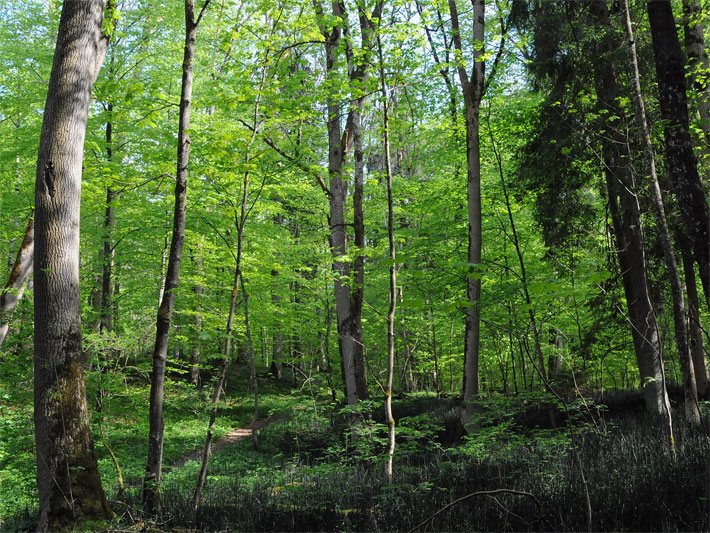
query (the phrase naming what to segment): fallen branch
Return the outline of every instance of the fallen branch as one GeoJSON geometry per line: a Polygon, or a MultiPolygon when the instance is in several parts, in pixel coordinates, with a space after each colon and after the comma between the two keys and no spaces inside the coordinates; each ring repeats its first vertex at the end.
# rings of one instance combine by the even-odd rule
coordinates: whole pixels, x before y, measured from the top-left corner
{"type": "Polygon", "coordinates": [[[510,489],[494,489],[496,490],[478,491],[461,497],[448,504],[411,529],[408,533],[412,533],[420,529],[429,523],[436,517],[442,513],[464,501],[480,495],[492,496],[498,494],[510,494],[522,496],[525,496],[532,499],[535,503],[539,514],[544,523],[550,530],[554,529],[545,517],[542,511],[542,507],[539,501],[532,493],[510,489]]]}

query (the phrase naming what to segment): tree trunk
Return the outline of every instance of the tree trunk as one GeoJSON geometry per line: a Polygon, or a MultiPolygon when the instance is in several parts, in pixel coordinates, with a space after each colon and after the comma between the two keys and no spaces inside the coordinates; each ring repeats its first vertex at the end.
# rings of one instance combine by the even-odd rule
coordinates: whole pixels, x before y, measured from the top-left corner
{"type": "Polygon", "coordinates": [[[163,411],[164,389],[169,331],[179,279],[185,231],[187,181],[190,152],[190,139],[189,135],[193,77],[193,68],[197,30],[200,21],[210,1],[206,0],[198,16],[195,17],[194,0],[185,0],[185,39],[182,69],[182,82],[178,133],[177,164],[173,226],[168,264],[163,293],[158,311],[156,325],[156,339],[153,354],[150,400],[148,452],[146,471],[143,487],[143,502],[145,510],[150,513],[157,511],[160,506],[160,484],[162,472],[163,438],[164,428],[163,411]]]}
{"type": "MultiPolygon", "coordinates": [[[[464,64],[459,60],[458,71],[464,99],[465,111],[467,172],[468,228],[468,253],[467,257],[469,268],[466,279],[467,297],[463,386],[463,400],[462,419],[464,423],[468,422],[471,407],[470,403],[479,392],[478,374],[480,342],[480,312],[482,229],[481,196],[480,125],[480,106],[484,90],[485,63],[483,46],[485,33],[485,0],[473,0],[473,34],[474,46],[472,71],[470,78],[464,64]]],[[[456,0],[449,0],[454,47],[459,55],[463,52],[456,0]]]]}
{"type": "Polygon", "coordinates": [[[190,383],[196,386],[200,387],[200,381],[201,337],[203,325],[202,310],[202,301],[204,297],[205,289],[201,279],[204,270],[203,266],[204,262],[203,257],[203,248],[200,244],[197,251],[197,255],[195,260],[197,272],[199,280],[195,285],[194,290],[196,302],[194,324],[196,337],[190,352],[190,356],[189,360],[190,366],[190,383]]]}
{"type": "MultiPolygon", "coordinates": [[[[359,94],[367,78],[369,62],[373,49],[374,25],[373,20],[379,20],[384,5],[382,0],[378,0],[373,10],[372,16],[368,16],[363,6],[358,5],[362,44],[363,58],[355,64],[344,2],[336,1],[332,2],[332,16],[343,21],[342,27],[335,24],[331,27],[321,22],[320,31],[323,36],[326,56],[326,77],[334,82],[338,74],[338,61],[340,54],[341,37],[345,36],[345,54],[347,59],[349,80],[353,86],[354,102],[348,113],[345,129],[341,132],[341,105],[335,98],[329,97],[327,128],[328,132],[329,212],[330,234],[329,238],[332,254],[336,304],[336,320],[338,327],[341,361],[347,403],[352,405],[367,397],[367,386],[364,359],[362,325],[361,319],[364,276],[364,258],[361,251],[364,246],[364,221],[362,204],[364,177],[364,162],[362,150],[360,117],[364,103],[364,96],[359,94]],[[353,200],[356,255],[352,268],[348,260],[348,238],[346,230],[345,210],[348,194],[348,186],[344,174],[344,167],[348,152],[355,143],[355,186],[353,200]]],[[[319,18],[324,18],[324,11],[318,0],[313,0],[314,7],[319,18]]]]}
{"type": "Polygon", "coordinates": [[[528,310],[528,315],[533,336],[536,363],[533,359],[532,362],[544,388],[546,388],[549,392],[553,392],[550,387],[546,373],[546,368],[541,344],[540,333],[535,312],[529,290],[529,285],[526,266],[522,249],[516,226],[510,201],[510,197],[503,168],[503,163],[501,154],[497,147],[495,137],[490,126],[490,114],[487,115],[488,125],[488,130],[500,180],[508,218],[511,230],[511,241],[514,247],[520,269],[520,280],[523,294],[528,310]]]}
{"type": "Polygon", "coordinates": [[[19,301],[22,297],[32,269],[34,248],[34,219],[32,213],[25,229],[24,237],[4,288],[0,294],[0,348],[1,348],[7,335],[12,315],[19,301]]]}
{"type": "Polygon", "coordinates": [[[710,308],[710,209],[699,175],[690,135],[685,76],[685,62],[677,33],[670,0],[648,0],[647,4],[658,84],[661,115],[665,123],[664,131],[666,162],[666,166],[671,177],[682,219],[688,236],[692,243],[708,308],[710,308]]]}
{"type": "Polygon", "coordinates": [[[698,0],[683,0],[683,18],[685,51],[687,56],[690,79],[697,98],[697,106],[701,121],[701,126],[704,136],[706,154],[710,145],[710,84],[707,77],[710,72],[710,63],[705,45],[704,28],[701,22],[702,12],[698,0]]]}
{"type": "Polygon", "coordinates": [[[34,413],[39,503],[38,531],[70,528],[82,519],[107,519],[111,513],[101,485],[91,434],[84,382],[79,283],[79,236],[81,184],[83,151],[92,87],[104,58],[108,39],[101,33],[105,3],[101,0],[64,0],[39,145],[35,192],[35,208],[34,314],[35,318],[34,360],[34,413]]]}
{"type": "MultiPolygon", "coordinates": [[[[689,350],[688,333],[682,283],[666,217],[665,210],[656,170],[655,159],[650,130],[646,121],[645,104],[642,96],[636,50],[628,4],[628,0],[624,0],[629,51],[630,72],[632,84],[632,99],[634,103],[639,134],[643,148],[647,174],[649,175],[653,211],[657,226],[671,287],[676,344],[682,369],[685,398],[685,414],[692,425],[699,426],[701,422],[693,364],[689,350]]],[[[690,156],[693,156],[691,147],[690,156]]]]}
{"type": "Polygon", "coordinates": [[[698,397],[706,400],[710,398],[710,377],[708,373],[708,366],[705,354],[705,347],[703,330],[700,315],[700,307],[695,276],[695,271],[693,267],[693,262],[691,254],[684,247],[682,255],[685,283],[688,302],[689,340],[691,353],[697,388],[698,397]]]}
{"type": "MultiPolygon", "coordinates": [[[[244,289],[244,283],[242,277],[242,262],[244,242],[244,229],[249,211],[248,207],[250,178],[251,150],[257,134],[259,110],[261,99],[261,92],[264,88],[268,58],[268,51],[264,63],[253,112],[253,123],[251,129],[251,136],[247,146],[244,161],[244,171],[242,183],[241,205],[238,214],[235,210],[235,225],[237,233],[237,247],[235,259],[233,283],[229,301],[229,308],[225,333],[224,355],[220,372],[213,392],[212,405],[203,451],[201,466],[193,498],[193,510],[196,512],[200,504],[203,490],[207,475],[213,437],[213,429],[218,413],[220,397],[224,386],[227,371],[231,361],[233,326],[240,285],[244,289]]],[[[253,378],[255,380],[254,362],[255,356],[248,322],[247,321],[248,346],[253,378]]],[[[246,294],[244,291],[245,318],[247,311],[246,294]]],[[[258,410],[258,393],[256,399],[258,410]]]]}
{"type": "Polygon", "coordinates": [[[393,476],[393,459],[395,448],[395,421],[392,409],[392,393],[394,373],[395,351],[395,318],[397,294],[397,282],[396,253],[394,231],[394,216],[393,179],[390,152],[389,129],[389,108],[387,84],[381,38],[377,35],[379,58],[379,67],[383,114],[383,147],[385,162],[387,198],[387,224],[389,260],[389,303],[387,319],[387,373],[385,389],[385,416],[387,421],[388,433],[387,461],[385,471],[387,478],[391,483],[393,476]]]}
{"type": "MultiPolygon", "coordinates": [[[[647,411],[655,416],[664,417],[670,414],[670,406],[666,390],[658,326],[649,291],[645,246],[643,238],[641,216],[634,182],[630,172],[630,164],[625,133],[617,124],[605,124],[606,135],[602,137],[602,145],[605,179],[616,249],[627,305],[629,322],[647,411]]],[[[612,61],[606,56],[621,47],[609,30],[611,26],[606,0],[595,0],[589,4],[595,27],[603,35],[592,55],[595,71],[595,87],[600,109],[606,110],[605,117],[618,117],[623,120],[625,112],[617,105],[620,94],[617,77],[612,61]]]]}
{"type": "MultiPolygon", "coordinates": [[[[106,188],[106,197],[103,232],[103,244],[101,256],[102,260],[101,295],[100,306],[100,316],[99,331],[113,331],[113,284],[112,280],[114,263],[114,248],[112,243],[115,224],[115,209],[113,205],[116,195],[110,184],[106,188]]],[[[106,155],[109,163],[113,160],[113,131],[112,116],[113,106],[110,102],[107,107],[108,119],[105,126],[106,155]]]]}

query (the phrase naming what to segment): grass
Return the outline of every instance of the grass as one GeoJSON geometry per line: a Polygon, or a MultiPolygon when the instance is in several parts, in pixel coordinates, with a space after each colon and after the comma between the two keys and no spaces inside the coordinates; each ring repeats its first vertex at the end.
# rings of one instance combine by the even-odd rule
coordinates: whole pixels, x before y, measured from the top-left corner
{"type": "MultiPolygon", "coordinates": [[[[257,450],[247,438],[221,450],[213,456],[201,507],[194,514],[190,504],[199,466],[195,460],[173,469],[180,459],[202,446],[209,414],[210,383],[200,390],[177,379],[168,380],[165,409],[166,422],[162,513],[156,517],[143,517],[140,510],[140,488],[146,452],[149,384],[144,370],[126,375],[111,371],[89,373],[87,395],[94,414],[93,428],[104,487],[118,515],[111,526],[121,530],[145,528],[256,531],[379,531],[410,530],[459,498],[478,491],[509,489],[531,493],[535,498],[508,493],[474,496],[451,507],[423,526],[423,530],[480,531],[587,531],[589,497],[592,530],[700,531],[709,529],[710,438],[676,422],[676,453],[670,451],[663,430],[637,414],[616,416],[624,411],[619,394],[613,400],[615,413],[577,405],[562,418],[548,397],[494,397],[481,401],[470,437],[462,436],[455,399],[438,399],[428,394],[414,395],[395,400],[398,435],[394,480],[390,484],[384,475],[383,455],[387,433],[381,419],[381,403],[364,403],[356,414],[360,421],[354,433],[346,423],[354,414],[303,393],[262,375],[260,418],[279,411],[290,415],[261,431],[257,450]],[[117,502],[117,476],[106,445],[115,452],[127,483],[126,493],[117,502]]],[[[36,506],[31,407],[31,374],[20,365],[11,365],[15,372],[0,384],[0,530],[32,529],[36,506]]],[[[247,390],[247,371],[240,369],[230,373],[228,392],[214,430],[217,437],[236,427],[249,426],[253,405],[247,390]]]]}

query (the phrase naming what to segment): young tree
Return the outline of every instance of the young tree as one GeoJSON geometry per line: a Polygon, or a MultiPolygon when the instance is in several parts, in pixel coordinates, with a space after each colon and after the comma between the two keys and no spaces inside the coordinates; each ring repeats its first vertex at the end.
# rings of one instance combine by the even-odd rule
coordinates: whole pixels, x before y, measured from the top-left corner
{"type": "MultiPolygon", "coordinates": [[[[480,343],[481,259],[482,243],[481,168],[480,133],[480,108],[487,87],[494,74],[504,46],[505,28],[501,18],[501,43],[490,75],[486,79],[485,70],[486,65],[485,34],[485,0],[473,0],[472,63],[470,75],[467,70],[464,53],[458,10],[456,0],[448,0],[451,19],[452,36],[459,79],[463,95],[465,115],[467,175],[468,227],[468,252],[467,259],[469,266],[466,278],[467,298],[465,337],[463,401],[462,420],[467,422],[470,412],[470,402],[478,393],[478,375],[480,343]]],[[[539,370],[544,381],[544,362],[540,357],[539,370]]]]}
{"type": "Polygon", "coordinates": [[[147,512],[153,512],[160,507],[160,484],[162,472],[163,438],[164,430],[163,410],[164,390],[169,331],[180,275],[180,268],[185,232],[187,183],[190,152],[190,121],[192,97],[193,75],[197,29],[211,0],[206,0],[196,17],[194,0],[185,0],[185,39],[182,69],[182,82],[179,120],[174,214],[172,235],[165,283],[157,316],[156,337],[153,355],[150,400],[148,454],[143,490],[143,502],[147,512]]]}
{"type": "Polygon", "coordinates": [[[383,118],[383,143],[387,196],[387,226],[389,261],[389,303],[387,319],[387,373],[385,389],[385,412],[388,428],[388,438],[387,459],[385,471],[389,481],[393,479],[393,459],[395,448],[395,421],[392,408],[392,397],[395,357],[395,317],[397,298],[397,277],[394,223],[393,176],[390,151],[390,129],[388,92],[381,38],[379,32],[377,36],[378,46],[380,83],[383,118]]]}
{"type": "Polygon", "coordinates": [[[108,518],[111,513],[102,488],[92,442],[84,383],[79,283],[79,221],[83,151],[92,87],[103,61],[108,41],[102,30],[106,0],[65,0],[62,8],[53,66],[50,78],[38,155],[35,191],[34,317],[35,321],[34,357],[35,377],[34,411],[38,485],[40,501],[38,531],[63,529],[84,518],[108,518]]]}

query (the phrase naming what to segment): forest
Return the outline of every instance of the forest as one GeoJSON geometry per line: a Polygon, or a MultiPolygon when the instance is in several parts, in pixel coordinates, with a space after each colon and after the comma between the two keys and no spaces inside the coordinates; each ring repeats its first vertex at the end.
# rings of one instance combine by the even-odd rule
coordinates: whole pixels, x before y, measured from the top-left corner
{"type": "Polygon", "coordinates": [[[710,2],[702,0],[0,0],[0,531],[710,531],[710,90],[710,2]]]}

